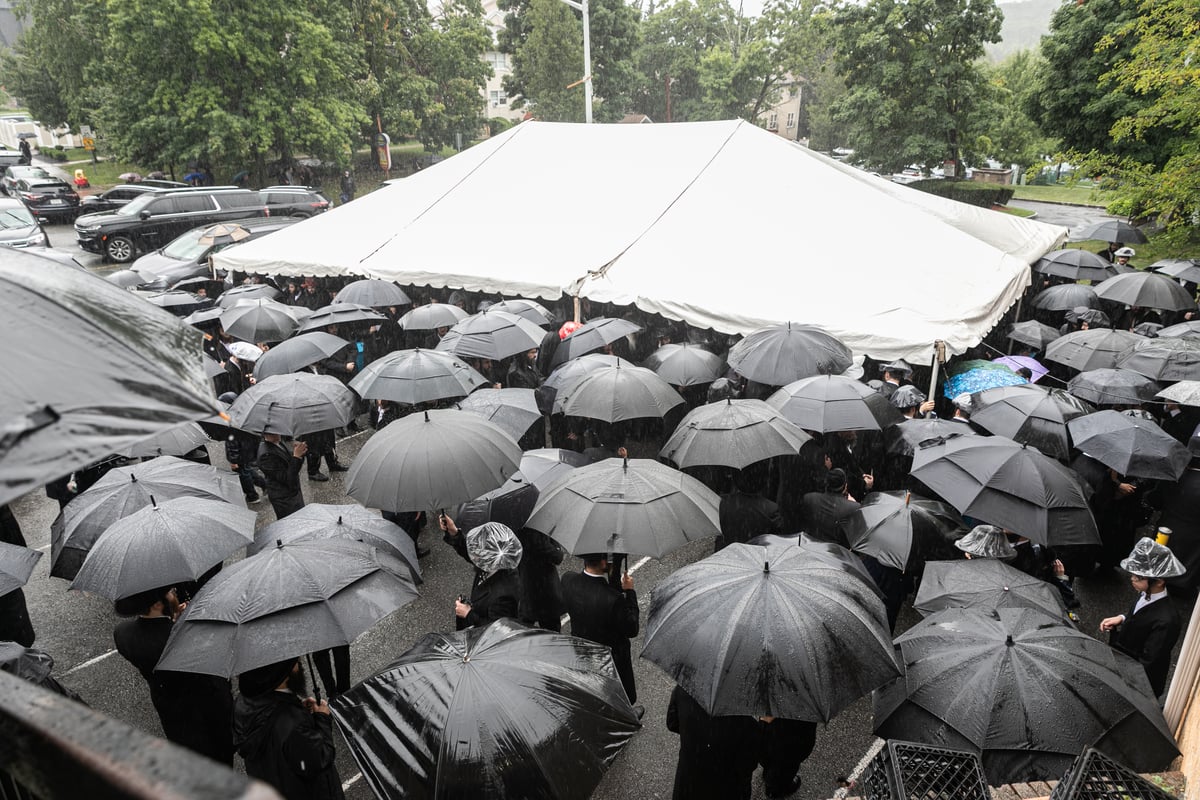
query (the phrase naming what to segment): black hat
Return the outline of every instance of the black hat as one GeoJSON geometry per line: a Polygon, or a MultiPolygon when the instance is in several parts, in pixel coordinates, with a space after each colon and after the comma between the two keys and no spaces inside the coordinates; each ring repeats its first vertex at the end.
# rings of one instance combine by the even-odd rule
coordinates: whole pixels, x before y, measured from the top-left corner
{"type": "Polygon", "coordinates": [[[291,673],[294,666],[300,659],[294,657],[289,659],[249,670],[240,674],[238,678],[239,690],[244,697],[256,697],[267,693],[277,688],[291,673]]]}
{"type": "Polygon", "coordinates": [[[901,358],[889,363],[885,364],[880,367],[881,372],[886,371],[895,374],[899,373],[910,374],[913,372],[913,366],[901,358]]]}
{"type": "Polygon", "coordinates": [[[833,468],[826,473],[825,484],[827,492],[839,492],[846,488],[847,482],[847,477],[845,471],[840,468],[833,468]]]}

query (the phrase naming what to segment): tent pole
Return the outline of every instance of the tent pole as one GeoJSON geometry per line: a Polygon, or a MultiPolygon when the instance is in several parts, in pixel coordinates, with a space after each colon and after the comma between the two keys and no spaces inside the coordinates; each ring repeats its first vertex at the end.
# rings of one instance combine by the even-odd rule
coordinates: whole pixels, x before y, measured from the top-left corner
{"type": "Polygon", "coordinates": [[[939,366],[945,362],[945,344],[943,340],[936,340],[934,343],[934,353],[931,365],[931,378],[927,397],[931,399],[936,398],[936,392],[939,374],[939,366]]]}
{"type": "Polygon", "coordinates": [[[580,297],[577,295],[573,297],[574,321],[576,324],[580,323],[581,317],[581,302],[580,297]]]}

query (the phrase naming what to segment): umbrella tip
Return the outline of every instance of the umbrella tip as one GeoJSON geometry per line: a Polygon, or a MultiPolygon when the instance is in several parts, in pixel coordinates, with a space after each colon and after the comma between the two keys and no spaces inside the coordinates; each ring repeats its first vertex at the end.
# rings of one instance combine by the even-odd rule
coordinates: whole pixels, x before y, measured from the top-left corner
{"type": "Polygon", "coordinates": [[[157,506],[155,498],[153,495],[150,495],[150,502],[152,507],[157,509],[157,506]]]}
{"type": "Polygon", "coordinates": [[[764,561],[764,565],[763,570],[764,574],[768,574],[769,572],[769,563],[768,561],[764,561]]]}
{"type": "Polygon", "coordinates": [[[424,420],[429,423],[429,415],[428,410],[424,410],[424,420]]]}
{"type": "Polygon", "coordinates": [[[276,543],[277,548],[282,548],[283,544],[282,540],[277,538],[276,543]]]}
{"type": "Polygon", "coordinates": [[[1012,635],[1007,635],[1005,644],[1010,647],[1014,645],[1014,641],[1012,635]]]}
{"type": "Polygon", "coordinates": [[[343,524],[343,518],[340,514],[337,520],[337,525],[339,525],[339,526],[343,524]]]}

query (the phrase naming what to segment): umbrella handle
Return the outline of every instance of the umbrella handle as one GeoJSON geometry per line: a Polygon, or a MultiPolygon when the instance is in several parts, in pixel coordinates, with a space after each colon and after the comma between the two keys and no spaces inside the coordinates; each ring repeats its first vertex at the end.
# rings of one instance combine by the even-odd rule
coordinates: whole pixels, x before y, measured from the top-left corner
{"type": "Polygon", "coordinates": [[[321,703],[321,692],[318,685],[319,681],[319,676],[315,668],[311,653],[307,653],[306,657],[313,686],[313,696],[318,705],[321,703]]]}
{"type": "Polygon", "coordinates": [[[934,349],[934,355],[931,366],[931,378],[929,390],[926,396],[931,399],[936,397],[936,392],[939,374],[939,369],[940,365],[944,364],[946,359],[945,342],[942,340],[936,340],[933,345],[934,349]]]}

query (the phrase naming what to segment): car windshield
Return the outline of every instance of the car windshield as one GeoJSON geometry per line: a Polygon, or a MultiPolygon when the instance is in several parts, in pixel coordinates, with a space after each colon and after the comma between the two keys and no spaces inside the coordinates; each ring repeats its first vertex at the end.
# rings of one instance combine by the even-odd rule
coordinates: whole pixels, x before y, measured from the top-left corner
{"type": "Polygon", "coordinates": [[[212,245],[200,244],[199,240],[207,228],[200,228],[185,233],[170,243],[162,250],[162,254],[173,259],[185,261],[197,260],[207,252],[212,245]]]}
{"type": "Polygon", "coordinates": [[[36,224],[31,214],[25,206],[20,206],[0,209],[0,229],[9,230],[35,226],[36,224]]]}
{"type": "Polygon", "coordinates": [[[127,216],[136,216],[150,204],[157,196],[155,193],[148,193],[138,197],[114,211],[115,214],[127,216]]]}
{"type": "Polygon", "coordinates": [[[29,179],[44,178],[48,178],[52,177],[48,172],[39,167],[26,167],[13,170],[12,175],[15,178],[25,178],[29,179]]]}

